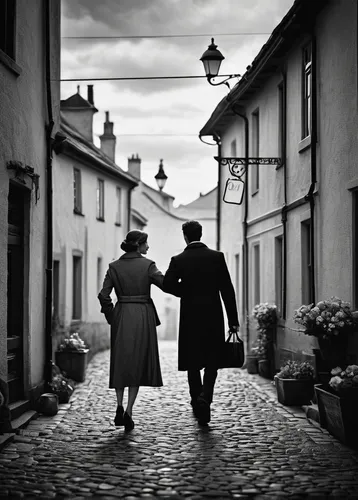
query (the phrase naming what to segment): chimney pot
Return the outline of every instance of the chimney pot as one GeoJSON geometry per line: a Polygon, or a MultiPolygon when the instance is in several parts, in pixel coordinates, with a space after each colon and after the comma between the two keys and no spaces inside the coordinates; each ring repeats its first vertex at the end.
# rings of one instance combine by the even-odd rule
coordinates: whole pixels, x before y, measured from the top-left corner
{"type": "Polygon", "coordinates": [[[77,93],[80,94],[80,85],[77,85],[77,93]]]}

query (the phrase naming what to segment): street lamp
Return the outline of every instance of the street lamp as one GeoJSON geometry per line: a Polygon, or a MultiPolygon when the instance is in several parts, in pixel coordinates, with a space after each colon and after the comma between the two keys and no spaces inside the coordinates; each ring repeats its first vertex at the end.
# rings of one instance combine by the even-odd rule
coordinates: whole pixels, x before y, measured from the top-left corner
{"type": "Polygon", "coordinates": [[[210,84],[214,86],[225,84],[230,88],[228,81],[233,78],[238,78],[240,75],[239,74],[231,75],[229,77],[222,81],[215,83],[211,80],[218,75],[222,60],[226,59],[222,54],[217,48],[217,46],[214,42],[214,38],[212,38],[211,43],[200,59],[202,61],[207,79],[210,84]]]}
{"type": "Polygon", "coordinates": [[[165,173],[164,170],[163,163],[163,159],[160,159],[160,162],[158,172],[155,176],[155,177],[159,190],[162,191],[164,187],[168,177],[165,173]]]}

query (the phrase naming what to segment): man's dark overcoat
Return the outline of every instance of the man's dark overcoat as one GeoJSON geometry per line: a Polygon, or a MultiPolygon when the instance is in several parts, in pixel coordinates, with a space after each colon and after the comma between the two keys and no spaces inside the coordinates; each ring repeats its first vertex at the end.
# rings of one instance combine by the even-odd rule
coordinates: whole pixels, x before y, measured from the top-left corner
{"type": "Polygon", "coordinates": [[[209,249],[204,243],[196,242],[188,245],[183,252],[176,256],[172,257],[169,267],[164,277],[163,290],[167,292],[177,294],[179,284],[180,294],[180,314],[178,348],[178,369],[184,371],[190,369],[200,369],[206,366],[218,366],[222,347],[225,341],[224,320],[221,299],[223,300],[230,326],[239,325],[234,288],[229,274],[223,253],[209,249]]]}

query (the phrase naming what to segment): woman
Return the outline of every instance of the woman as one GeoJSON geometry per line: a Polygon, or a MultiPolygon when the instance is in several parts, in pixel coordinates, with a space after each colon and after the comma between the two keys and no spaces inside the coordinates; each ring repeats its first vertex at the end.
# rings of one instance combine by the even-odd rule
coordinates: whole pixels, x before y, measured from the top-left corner
{"type": "Polygon", "coordinates": [[[159,387],[163,385],[160,366],[156,328],[160,323],[154,304],[150,296],[150,287],[152,283],[162,289],[163,275],[157,268],[154,262],[144,257],[149,248],[147,241],[148,235],[144,232],[137,230],[132,230],[127,235],[121,246],[125,253],[117,260],[110,264],[104,280],[103,287],[98,296],[101,305],[101,309],[111,327],[111,347],[109,388],[116,388],[117,402],[117,409],[114,421],[116,426],[124,426],[126,431],[131,431],[134,427],[132,411],[140,386],[146,386],[159,387]],[[125,387],[128,387],[128,398],[126,411],[123,407],[123,396],[125,387]],[[117,302],[114,307],[110,294],[114,287],[117,297],[117,302]]]}

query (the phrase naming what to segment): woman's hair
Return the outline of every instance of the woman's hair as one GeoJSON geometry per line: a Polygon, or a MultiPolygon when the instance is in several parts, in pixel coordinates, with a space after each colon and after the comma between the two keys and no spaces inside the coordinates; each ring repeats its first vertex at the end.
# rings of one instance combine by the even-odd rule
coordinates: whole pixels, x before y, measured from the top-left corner
{"type": "Polygon", "coordinates": [[[127,252],[137,251],[140,244],[147,242],[148,234],[142,231],[138,230],[132,230],[127,233],[125,240],[121,243],[121,249],[127,252]]]}

